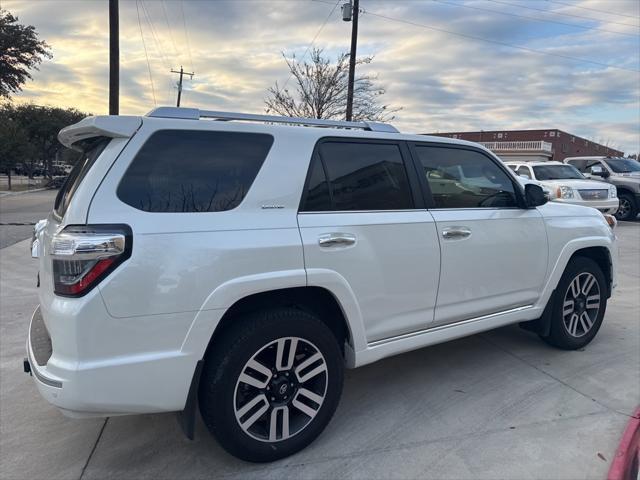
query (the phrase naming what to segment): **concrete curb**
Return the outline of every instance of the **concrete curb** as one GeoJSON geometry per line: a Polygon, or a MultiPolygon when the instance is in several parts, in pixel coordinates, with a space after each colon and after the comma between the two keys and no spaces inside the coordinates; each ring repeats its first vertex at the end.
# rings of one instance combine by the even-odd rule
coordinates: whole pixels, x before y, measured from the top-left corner
{"type": "Polygon", "coordinates": [[[41,191],[48,190],[48,188],[39,188],[35,189],[27,190],[15,192],[6,191],[4,192],[0,192],[0,197],[11,196],[21,195],[23,194],[37,192],[41,191]]]}
{"type": "Polygon", "coordinates": [[[638,407],[629,421],[623,435],[607,476],[607,480],[636,480],[640,471],[640,407],[638,407]]]}

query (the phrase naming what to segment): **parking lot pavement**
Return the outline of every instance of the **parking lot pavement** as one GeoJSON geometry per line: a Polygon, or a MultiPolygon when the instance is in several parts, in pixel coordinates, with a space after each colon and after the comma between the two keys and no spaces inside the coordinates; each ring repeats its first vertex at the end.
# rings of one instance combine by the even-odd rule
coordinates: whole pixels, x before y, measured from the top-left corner
{"type": "Polygon", "coordinates": [[[30,238],[33,230],[33,224],[39,220],[46,217],[52,209],[57,190],[46,190],[12,195],[4,195],[0,197],[0,248],[3,248],[25,239],[30,238]]]}
{"type": "Polygon", "coordinates": [[[626,423],[640,399],[640,223],[626,223],[619,225],[620,249],[619,287],[610,302],[603,326],[595,340],[583,351],[566,352],[551,348],[516,325],[387,359],[347,373],[343,398],[333,421],[317,441],[300,454],[265,466],[245,463],[226,455],[199,422],[194,442],[184,439],[173,414],[149,415],[80,421],[66,419],[39,397],[32,379],[20,372],[29,317],[37,302],[34,290],[36,265],[28,257],[27,241],[0,250],[0,407],[0,476],[4,479],[87,478],[275,478],[604,478],[626,423]]]}

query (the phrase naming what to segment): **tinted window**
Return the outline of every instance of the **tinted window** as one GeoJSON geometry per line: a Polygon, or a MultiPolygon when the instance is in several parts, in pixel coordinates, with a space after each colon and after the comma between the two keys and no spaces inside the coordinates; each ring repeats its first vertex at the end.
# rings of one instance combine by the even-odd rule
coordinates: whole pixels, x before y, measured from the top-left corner
{"type": "Polygon", "coordinates": [[[154,133],[141,148],[126,172],[118,188],[118,196],[124,202],[136,208],[150,212],[211,212],[229,210],[240,204],[252,184],[268,153],[273,141],[271,135],[228,132],[165,130],[154,133]]]}
{"type": "Polygon", "coordinates": [[[377,144],[338,142],[323,142],[319,148],[319,154],[312,168],[306,201],[303,210],[311,211],[326,210],[348,211],[359,210],[389,210],[414,208],[407,176],[399,146],[394,144],[377,144]],[[330,209],[325,206],[329,195],[331,200],[330,209]],[[328,177],[328,182],[325,181],[322,163],[328,177]],[[329,187],[325,193],[325,185],[329,187]]]}
{"type": "Polygon", "coordinates": [[[97,159],[103,151],[111,139],[106,137],[95,137],[93,138],[76,143],[74,147],[82,149],[82,155],[70,172],[56,197],[54,205],[54,210],[60,217],[64,216],[73,196],[81,183],[97,159]]]}
{"type": "Polygon", "coordinates": [[[303,210],[310,211],[331,211],[332,209],[331,201],[328,184],[322,163],[317,155],[314,158],[311,171],[309,178],[305,203],[303,210]]]}
{"type": "Polygon", "coordinates": [[[486,208],[513,207],[517,205],[513,182],[507,173],[488,157],[478,152],[454,148],[449,148],[425,146],[416,146],[416,150],[430,188],[436,208],[486,208]]]}

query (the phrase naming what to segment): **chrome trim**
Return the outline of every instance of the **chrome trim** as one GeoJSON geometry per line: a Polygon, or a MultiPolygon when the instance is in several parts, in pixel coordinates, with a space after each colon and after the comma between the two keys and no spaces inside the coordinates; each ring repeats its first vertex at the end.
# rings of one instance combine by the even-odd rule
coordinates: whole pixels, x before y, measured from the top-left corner
{"type": "Polygon", "coordinates": [[[72,256],[78,259],[97,259],[120,255],[125,251],[125,235],[121,234],[104,234],[78,233],[62,232],[54,236],[51,245],[51,257],[66,259],[72,256]]]}
{"type": "Polygon", "coordinates": [[[327,248],[337,246],[348,246],[356,244],[356,239],[355,235],[349,234],[339,233],[323,234],[318,239],[318,243],[320,247],[327,248]]]}
{"type": "Polygon", "coordinates": [[[467,227],[459,226],[448,227],[443,229],[442,234],[443,238],[448,239],[460,239],[469,237],[471,234],[471,229],[467,227]]]}
{"type": "Polygon", "coordinates": [[[424,334],[442,330],[466,324],[488,319],[494,317],[507,314],[514,313],[532,308],[534,305],[526,305],[495,313],[481,316],[449,324],[433,327],[396,336],[367,343],[367,347],[375,347],[396,341],[410,338],[424,334]]]}

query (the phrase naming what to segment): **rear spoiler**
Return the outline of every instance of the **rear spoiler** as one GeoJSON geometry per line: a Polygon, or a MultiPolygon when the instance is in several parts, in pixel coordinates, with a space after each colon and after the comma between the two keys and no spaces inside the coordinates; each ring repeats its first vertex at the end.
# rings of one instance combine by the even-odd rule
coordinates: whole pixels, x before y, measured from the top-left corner
{"type": "Polygon", "coordinates": [[[138,130],[142,123],[142,119],[137,116],[89,116],[77,123],[66,127],[61,130],[58,135],[58,140],[65,146],[69,148],[74,148],[73,144],[81,140],[94,137],[101,136],[116,138],[126,138],[130,137],[138,130]]]}

